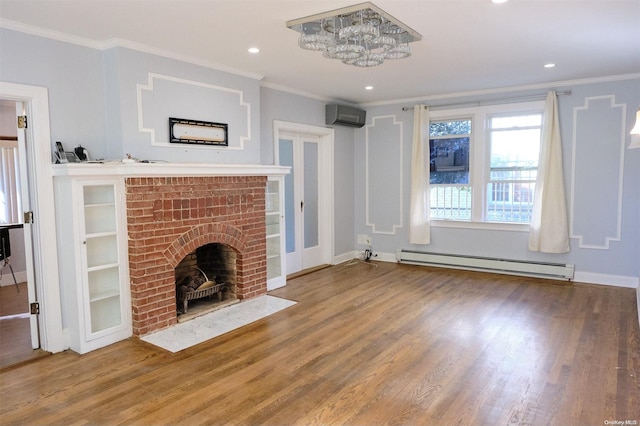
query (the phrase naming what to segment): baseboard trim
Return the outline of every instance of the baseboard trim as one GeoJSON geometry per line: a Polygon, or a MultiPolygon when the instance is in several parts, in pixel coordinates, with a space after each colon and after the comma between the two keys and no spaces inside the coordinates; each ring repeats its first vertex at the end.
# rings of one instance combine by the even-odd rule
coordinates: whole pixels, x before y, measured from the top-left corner
{"type": "Polygon", "coordinates": [[[636,290],[637,290],[637,301],[638,319],[638,323],[640,326],[640,286],[638,286],[636,290]]]}
{"type": "MultiPolygon", "coordinates": [[[[584,272],[576,271],[574,277],[573,281],[582,283],[603,285],[619,287],[632,288],[636,289],[637,299],[638,321],[640,326],[640,277],[624,276],[584,272]]],[[[350,252],[334,257],[334,264],[342,263],[361,256],[361,251],[357,251],[350,252]]],[[[384,253],[374,251],[374,260],[389,262],[397,262],[396,253],[384,253]]]]}
{"type": "MultiPolygon", "coordinates": [[[[603,285],[639,289],[640,285],[640,277],[613,275],[575,271],[575,273],[573,281],[582,283],[603,285]]],[[[397,262],[396,255],[395,253],[374,252],[376,256],[375,260],[390,262],[397,262]]]]}
{"type": "Polygon", "coordinates": [[[576,271],[573,282],[604,285],[637,289],[639,287],[640,279],[637,277],[605,274],[585,272],[576,271]]]}
{"type": "Polygon", "coordinates": [[[333,257],[333,265],[337,265],[342,263],[347,262],[360,256],[360,252],[356,250],[353,251],[347,252],[333,257]]]}
{"type": "MultiPolygon", "coordinates": [[[[0,279],[0,286],[2,287],[15,285],[13,277],[9,268],[5,268],[2,272],[2,276],[0,279]]],[[[18,283],[27,282],[27,275],[26,271],[18,271],[13,273],[15,273],[15,277],[18,283]]]]}

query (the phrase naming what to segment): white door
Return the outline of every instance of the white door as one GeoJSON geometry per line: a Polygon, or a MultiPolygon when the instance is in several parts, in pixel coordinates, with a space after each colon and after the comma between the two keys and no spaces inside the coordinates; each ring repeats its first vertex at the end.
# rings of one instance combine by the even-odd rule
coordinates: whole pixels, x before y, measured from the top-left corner
{"type": "MultiPolygon", "coordinates": [[[[32,203],[29,187],[29,182],[33,181],[33,171],[28,168],[30,163],[27,159],[27,153],[28,133],[25,128],[18,128],[18,137],[19,177],[18,175],[19,184],[20,202],[23,212],[30,212],[32,203]]],[[[23,223],[27,284],[28,300],[30,306],[37,302],[33,256],[33,231],[31,223],[23,223]]],[[[38,349],[40,346],[38,324],[38,316],[35,312],[30,315],[30,328],[32,349],[38,349]]],[[[22,102],[16,102],[16,116],[27,117],[27,124],[30,120],[27,116],[27,111],[26,104],[22,102]]]]}
{"type": "Polygon", "coordinates": [[[323,137],[318,135],[288,132],[280,132],[278,143],[279,165],[291,167],[291,173],[285,176],[284,188],[286,251],[286,272],[289,274],[331,262],[326,256],[329,240],[326,219],[323,214],[322,204],[327,196],[322,183],[326,172],[324,168],[326,151],[323,137]]]}

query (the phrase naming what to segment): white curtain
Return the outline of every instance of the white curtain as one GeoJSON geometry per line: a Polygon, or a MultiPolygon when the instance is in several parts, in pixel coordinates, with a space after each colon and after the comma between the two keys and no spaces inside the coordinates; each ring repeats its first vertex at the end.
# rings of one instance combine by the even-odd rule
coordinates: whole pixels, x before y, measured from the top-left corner
{"type": "Polygon", "coordinates": [[[429,113],[425,105],[414,105],[414,120],[412,150],[411,187],[410,212],[409,241],[412,244],[430,244],[430,232],[429,203],[430,199],[429,170],[430,159],[429,138],[429,113]]]}
{"type": "Polygon", "coordinates": [[[16,223],[20,223],[19,214],[19,198],[18,194],[17,165],[17,147],[5,146],[0,146],[0,223],[11,224],[16,223]]]}
{"type": "Polygon", "coordinates": [[[552,91],[547,94],[543,121],[540,154],[533,204],[533,209],[529,235],[528,250],[552,253],[564,253],[569,251],[569,235],[562,162],[562,151],[558,117],[557,100],[556,93],[552,91]]]}

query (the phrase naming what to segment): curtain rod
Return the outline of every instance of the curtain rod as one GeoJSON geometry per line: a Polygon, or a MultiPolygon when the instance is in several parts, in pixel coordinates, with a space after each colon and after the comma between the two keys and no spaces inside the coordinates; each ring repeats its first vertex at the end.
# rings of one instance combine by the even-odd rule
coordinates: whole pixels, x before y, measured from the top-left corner
{"type": "MultiPolygon", "coordinates": [[[[442,108],[447,108],[467,106],[475,106],[488,105],[502,103],[505,101],[526,101],[541,100],[546,98],[547,94],[541,94],[525,96],[490,99],[482,101],[472,101],[456,103],[436,105],[425,105],[425,109],[442,108]]],[[[556,95],[571,95],[571,90],[563,91],[556,92],[556,95]]],[[[413,110],[413,107],[403,107],[402,110],[405,111],[413,110]]]]}

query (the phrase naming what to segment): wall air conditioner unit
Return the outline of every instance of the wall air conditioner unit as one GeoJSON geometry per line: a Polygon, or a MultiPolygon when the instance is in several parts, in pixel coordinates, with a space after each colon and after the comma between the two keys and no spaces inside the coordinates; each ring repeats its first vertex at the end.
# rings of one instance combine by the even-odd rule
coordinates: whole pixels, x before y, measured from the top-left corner
{"type": "Polygon", "coordinates": [[[366,111],[357,108],[344,105],[334,104],[330,104],[325,106],[326,120],[326,125],[340,125],[354,127],[360,127],[364,126],[366,118],[366,111]]]}

